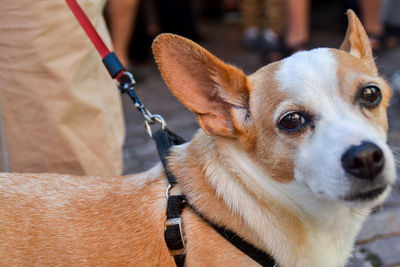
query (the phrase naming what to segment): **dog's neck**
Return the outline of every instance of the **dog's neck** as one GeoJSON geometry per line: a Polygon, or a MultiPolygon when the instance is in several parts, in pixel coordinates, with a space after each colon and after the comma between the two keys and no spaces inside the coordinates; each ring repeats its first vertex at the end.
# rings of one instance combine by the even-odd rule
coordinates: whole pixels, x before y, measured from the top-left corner
{"type": "Polygon", "coordinates": [[[268,178],[256,164],[234,139],[210,137],[200,130],[193,140],[189,143],[176,148],[170,157],[169,164],[178,181],[182,186],[184,192],[192,203],[211,220],[226,226],[273,255],[276,260],[283,266],[339,266],[344,264],[350,253],[355,237],[359,230],[364,217],[368,214],[368,210],[356,210],[339,203],[335,203],[315,197],[307,187],[294,181],[288,184],[283,184],[268,178]],[[215,201],[206,201],[211,199],[215,201]]]}

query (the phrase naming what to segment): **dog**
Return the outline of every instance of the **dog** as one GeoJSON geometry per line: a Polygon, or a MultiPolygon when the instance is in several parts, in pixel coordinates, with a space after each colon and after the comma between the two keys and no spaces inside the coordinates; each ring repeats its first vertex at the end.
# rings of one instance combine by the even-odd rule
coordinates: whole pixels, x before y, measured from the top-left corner
{"type": "MultiPolygon", "coordinates": [[[[171,195],[184,193],[189,203],[215,224],[226,227],[256,247],[272,256],[278,266],[343,266],[351,254],[354,240],[370,210],[383,202],[395,180],[395,166],[392,153],[386,143],[388,126],[386,110],[391,96],[391,88],[378,74],[367,35],[356,15],[350,9],[348,13],[349,27],[340,49],[321,48],[299,52],[281,61],[269,64],[248,77],[239,69],[223,62],[198,45],[184,38],[170,34],[162,34],[153,42],[153,52],[161,73],[171,91],[188,108],[194,112],[201,128],[190,142],[173,147],[168,158],[168,169],[178,181],[170,191],[171,195]]],[[[2,266],[80,266],[176,266],[164,240],[166,202],[165,192],[168,185],[163,166],[159,164],[145,173],[121,177],[80,177],[56,174],[28,174],[2,173],[0,180],[0,261],[2,266]]],[[[190,208],[184,208],[181,217],[185,244],[186,266],[257,266],[258,264],[222,237],[190,208]]]]}

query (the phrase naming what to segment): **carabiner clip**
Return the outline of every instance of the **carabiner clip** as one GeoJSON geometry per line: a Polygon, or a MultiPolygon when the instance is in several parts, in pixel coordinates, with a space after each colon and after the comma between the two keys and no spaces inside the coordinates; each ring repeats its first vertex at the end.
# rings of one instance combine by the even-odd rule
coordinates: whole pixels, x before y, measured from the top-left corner
{"type": "Polygon", "coordinates": [[[160,124],[161,125],[161,129],[164,130],[166,129],[167,124],[163,117],[162,116],[157,114],[153,115],[154,114],[149,113],[149,119],[146,118],[145,123],[145,130],[148,136],[152,138],[153,133],[152,132],[151,125],[152,125],[156,122],[160,124]]]}

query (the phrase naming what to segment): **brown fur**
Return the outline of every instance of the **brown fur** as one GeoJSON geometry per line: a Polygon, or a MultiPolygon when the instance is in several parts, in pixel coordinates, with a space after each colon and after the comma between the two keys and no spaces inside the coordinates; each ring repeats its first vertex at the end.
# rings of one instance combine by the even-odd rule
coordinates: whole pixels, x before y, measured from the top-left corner
{"type": "Polygon", "coordinates": [[[364,28],[358,26],[362,24],[361,23],[353,11],[350,10],[347,12],[349,24],[345,37],[345,38],[340,47],[340,49],[354,55],[355,56],[364,61],[364,64],[367,65],[370,70],[376,75],[378,73],[373,57],[372,51],[369,40],[364,28]]]}
{"type": "Polygon", "coordinates": [[[293,160],[294,150],[298,141],[293,142],[288,139],[278,139],[278,131],[274,122],[273,113],[279,103],[280,103],[287,97],[281,92],[277,90],[278,86],[275,80],[274,75],[281,64],[278,62],[269,65],[259,70],[250,77],[254,91],[251,99],[252,103],[253,111],[252,111],[254,123],[258,133],[262,133],[256,135],[255,147],[254,160],[258,161],[265,169],[268,176],[280,182],[288,183],[294,179],[293,174],[293,160]],[[282,150],[283,145],[289,149],[282,150]],[[257,112],[257,110],[263,110],[263,112],[257,112]]]}
{"type": "Polygon", "coordinates": [[[377,86],[378,84],[382,94],[382,103],[375,109],[363,111],[363,114],[374,123],[375,123],[377,127],[383,127],[384,131],[388,131],[387,114],[386,110],[389,105],[389,101],[392,95],[392,90],[385,80],[378,76],[374,68],[372,69],[361,60],[348,60],[348,55],[342,51],[335,50],[335,52],[338,62],[340,62],[341,67],[338,71],[338,75],[340,78],[340,83],[339,87],[341,95],[348,102],[352,102],[356,97],[356,95],[361,88],[369,84],[371,78],[375,81],[377,86]],[[349,75],[350,71],[355,69],[359,70],[358,76],[353,75],[349,75]],[[347,91],[351,88],[352,92],[347,91]]]}
{"type": "Polygon", "coordinates": [[[363,27],[357,27],[361,23],[353,11],[348,11],[347,14],[349,18],[349,26],[346,33],[345,39],[341,45],[340,49],[353,55],[358,59],[356,60],[348,60],[347,53],[343,53],[342,51],[336,51],[337,60],[341,65],[338,76],[342,78],[339,80],[343,83],[340,86],[341,92],[343,97],[351,97],[354,99],[355,95],[360,87],[367,85],[361,74],[367,75],[370,77],[374,77],[380,87],[382,94],[382,104],[376,109],[365,111],[364,114],[369,119],[374,118],[375,124],[378,127],[383,127],[386,132],[388,130],[387,115],[386,111],[392,94],[390,87],[382,78],[378,76],[378,71],[374,61],[372,50],[369,44],[369,40],[363,27]],[[349,70],[353,70],[358,69],[360,74],[356,80],[352,77],[348,77],[349,70]],[[346,91],[343,90],[348,88],[353,88],[354,92],[350,94],[346,91]],[[354,83],[350,86],[348,82],[354,83]]]}
{"type": "Polygon", "coordinates": [[[8,186],[8,192],[2,192],[0,203],[0,237],[2,245],[0,245],[0,259],[1,265],[17,266],[48,265],[74,266],[81,265],[104,266],[149,266],[149,262],[162,262],[164,266],[173,266],[173,261],[170,256],[163,239],[163,230],[165,218],[165,198],[163,192],[167,183],[162,173],[162,169],[159,167],[141,175],[143,177],[131,176],[113,178],[107,177],[80,177],[64,175],[44,174],[2,174],[1,180],[1,187],[8,186]],[[155,228],[148,228],[151,224],[155,228]]]}
{"type": "Polygon", "coordinates": [[[248,99],[249,89],[247,78],[242,71],[232,66],[225,64],[207,51],[196,44],[178,36],[164,35],[162,43],[156,40],[153,45],[153,51],[157,55],[156,59],[162,74],[169,88],[175,88],[174,93],[177,98],[196,114],[199,124],[208,134],[232,137],[241,132],[247,131],[243,128],[243,124],[234,124],[230,117],[233,108],[240,108],[246,113],[248,109],[248,99]]]}

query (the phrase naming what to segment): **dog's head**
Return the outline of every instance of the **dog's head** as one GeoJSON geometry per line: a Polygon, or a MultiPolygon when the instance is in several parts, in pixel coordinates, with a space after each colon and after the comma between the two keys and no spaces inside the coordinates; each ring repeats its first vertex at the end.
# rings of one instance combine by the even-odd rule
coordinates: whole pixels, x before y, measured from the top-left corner
{"type": "Polygon", "coordinates": [[[179,100],[195,113],[201,128],[209,135],[236,139],[247,153],[263,170],[269,178],[281,183],[289,184],[295,182],[303,184],[317,196],[328,200],[341,201],[348,203],[364,203],[368,206],[380,203],[394,181],[395,171],[393,156],[386,143],[386,135],[388,128],[386,111],[391,95],[391,90],[386,82],[378,76],[368,38],[360,22],[353,12],[348,11],[349,25],[345,39],[339,50],[335,49],[321,48],[297,53],[288,58],[264,67],[248,77],[240,70],[223,62],[196,44],[181,37],[169,34],[160,35],[154,42],[153,51],[163,77],[171,90],[179,100]]]}

